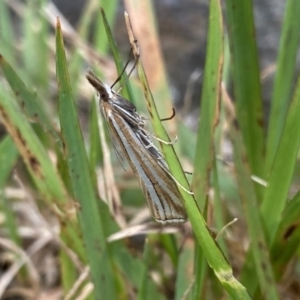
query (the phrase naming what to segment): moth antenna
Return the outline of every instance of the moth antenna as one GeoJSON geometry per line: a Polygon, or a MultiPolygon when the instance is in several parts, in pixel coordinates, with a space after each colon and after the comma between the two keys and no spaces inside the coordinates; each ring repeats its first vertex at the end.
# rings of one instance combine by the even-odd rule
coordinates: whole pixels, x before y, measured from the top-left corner
{"type": "MultiPolygon", "coordinates": [[[[133,54],[132,48],[131,48],[129,53],[127,61],[125,65],[122,70],[122,71],[115,81],[111,86],[112,89],[118,82],[119,82],[126,70],[130,62],[130,59],[133,54]]],[[[121,91],[124,85],[131,75],[137,64],[139,57],[135,57],[134,64],[130,71],[129,72],[122,86],[118,89],[117,94],[121,91]]]]}
{"type": "MultiPolygon", "coordinates": [[[[117,90],[117,94],[119,94],[123,87],[127,80],[128,82],[129,78],[134,70],[137,64],[138,58],[135,58],[134,64],[130,71],[129,72],[123,84],[123,86],[122,86],[117,90]]],[[[128,65],[129,63],[129,59],[128,62],[125,64],[128,65]]]]}
{"type": "Polygon", "coordinates": [[[132,52],[131,50],[130,50],[127,61],[120,74],[115,81],[111,86],[111,88],[112,88],[119,82],[123,75],[126,70],[126,69],[129,64],[132,52]]]}

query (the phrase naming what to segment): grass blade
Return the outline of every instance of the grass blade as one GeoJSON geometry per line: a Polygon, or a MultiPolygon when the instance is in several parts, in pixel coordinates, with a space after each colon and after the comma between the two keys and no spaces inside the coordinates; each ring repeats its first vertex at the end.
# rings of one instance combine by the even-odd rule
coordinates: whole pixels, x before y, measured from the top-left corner
{"type": "MultiPolygon", "coordinates": [[[[17,162],[19,155],[18,151],[11,137],[12,136],[7,135],[6,137],[1,140],[0,147],[0,164],[1,168],[0,177],[0,191],[2,191],[14,167],[17,162]]],[[[4,197],[6,196],[0,194],[0,203],[2,207],[5,218],[5,224],[7,227],[9,233],[9,237],[14,241],[16,245],[21,246],[21,240],[18,233],[18,229],[17,222],[15,214],[12,209],[11,203],[4,197]]]]}
{"type": "MultiPolygon", "coordinates": [[[[200,212],[193,196],[179,188],[179,189],[184,200],[189,218],[196,236],[205,254],[205,256],[209,264],[213,269],[218,279],[231,296],[235,299],[250,299],[245,289],[233,276],[231,268],[213,239],[211,234],[207,227],[204,219],[200,212]]],[[[143,67],[139,60],[137,67],[140,80],[143,87],[149,113],[152,119],[152,125],[158,137],[166,141],[171,141],[160,121],[156,106],[147,81],[143,67]]],[[[189,190],[189,185],[186,178],[173,147],[169,145],[162,144],[162,149],[168,164],[172,173],[185,189],[189,190]]],[[[136,48],[135,39],[133,35],[128,15],[125,14],[126,23],[130,41],[135,54],[139,52],[136,48]]],[[[216,2],[215,5],[219,5],[216,2]]]]}
{"type": "MultiPolygon", "coordinates": [[[[291,179],[294,171],[298,151],[300,143],[300,122],[299,118],[300,110],[300,77],[299,77],[292,103],[291,103],[287,117],[287,121],[284,128],[278,148],[274,163],[266,190],[264,200],[260,208],[261,216],[263,221],[266,234],[266,240],[269,247],[271,247],[282,219],[282,215],[288,196],[291,183],[291,179]]],[[[257,280],[253,280],[253,275],[254,271],[251,267],[252,263],[251,262],[252,258],[250,254],[248,254],[242,274],[242,281],[248,284],[247,287],[250,293],[253,294],[257,286],[257,280]]]]}
{"type": "Polygon", "coordinates": [[[90,266],[95,289],[95,295],[97,299],[116,299],[115,285],[111,266],[111,262],[108,255],[103,226],[99,215],[97,206],[94,187],[92,183],[88,161],[76,112],[69,78],[60,23],[58,19],[57,26],[56,37],[57,77],[59,89],[59,113],[62,132],[65,142],[66,156],[73,194],[75,199],[80,202],[79,218],[82,229],[83,237],[90,266]]]}
{"type": "MultiPolygon", "coordinates": [[[[118,1],[116,0],[103,0],[105,1],[101,1],[101,7],[102,7],[101,11],[102,17],[103,15],[102,11],[105,11],[105,16],[106,20],[104,21],[103,19],[103,22],[107,23],[108,27],[113,28],[114,22],[117,14],[118,6],[118,1]]],[[[99,16],[94,37],[95,42],[93,43],[95,44],[98,51],[103,54],[106,54],[108,50],[108,45],[107,41],[104,37],[105,35],[105,31],[107,35],[107,29],[102,26],[102,21],[100,17],[99,16]]]]}
{"type": "Polygon", "coordinates": [[[296,0],[288,0],[286,3],[285,13],[282,27],[282,31],[280,41],[279,52],[277,60],[277,68],[274,82],[273,93],[269,124],[268,129],[266,164],[266,172],[269,173],[271,169],[285,123],[290,101],[294,79],[294,75],[296,67],[296,60],[298,47],[299,43],[300,25],[300,2],[296,0]]]}
{"type": "Polygon", "coordinates": [[[12,97],[8,93],[4,93],[0,88],[0,117],[2,122],[13,139],[27,167],[40,190],[44,195],[46,200],[56,199],[62,203],[65,202],[68,197],[66,191],[51,162],[46,151],[34,132],[31,126],[12,97]]]}
{"type": "MultiPolygon", "coordinates": [[[[133,22],[132,23],[135,35],[139,43],[142,55],[141,54],[140,59],[143,63],[148,78],[151,91],[155,99],[160,99],[156,104],[159,112],[165,112],[163,118],[170,115],[173,107],[172,98],[169,88],[167,76],[161,51],[159,44],[159,40],[155,17],[155,13],[153,5],[153,1],[147,0],[142,1],[126,0],[125,2],[125,6],[133,22]]],[[[164,124],[171,136],[175,136],[177,134],[176,129],[175,117],[164,124]]],[[[175,148],[180,149],[180,139],[175,148]]]]}
{"type": "Polygon", "coordinates": [[[282,220],[276,235],[276,237],[271,250],[271,255],[273,262],[273,267],[276,278],[279,279],[282,277],[289,263],[298,250],[300,241],[300,228],[299,224],[300,210],[300,193],[299,191],[289,203],[284,211],[282,215],[282,220]]]}
{"type": "Polygon", "coordinates": [[[140,280],[137,299],[140,300],[152,300],[150,299],[166,300],[166,299],[162,294],[158,293],[157,289],[156,288],[153,284],[151,280],[149,280],[149,273],[148,275],[149,268],[151,264],[152,254],[152,249],[151,236],[150,238],[148,237],[145,242],[144,248],[143,259],[143,266],[142,271],[140,275],[140,280]]]}
{"type": "Polygon", "coordinates": [[[0,177],[0,191],[3,188],[14,166],[17,161],[18,156],[18,152],[12,139],[9,135],[7,136],[1,140],[0,147],[0,164],[1,168],[0,177]]]}
{"type": "Polygon", "coordinates": [[[263,294],[265,299],[273,300],[274,299],[279,299],[276,288],[276,285],[271,264],[270,262],[269,253],[262,223],[259,212],[257,199],[253,183],[251,177],[250,169],[245,151],[243,145],[242,137],[236,119],[227,111],[227,118],[230,125],[230,132],[234,150],[234,159],[237,181],[247,223],[248,231],[250,236],[251,248],[253,258],[257,277],[263,294]]]}
{"type": "Polygon", "coordinates": [[[17,99],[19,104],[25,112],[30,120],[39,124],[41,124],[46,131],[51,133],[55,140],[55,142],[60,142],[60,137],[57,131],[53,126],[49,120],[49,116],[46,113],[44,108],[39,101],[36,100],[36,94],[35,94],[27,88],[25,84],[10,65],[0,53],[0,68],[14,93],[17,99]]]}
{"type": "Polygon", "coordinates": [[[201,111],[194,164],[195,168],[193,174],[192,188],[199,207],[203,210],[208,189],[211,171],[214,158],[214,132],[218,123],[219,113],[220,91],[220,87],[222,71],[223,55],[223,31],[221,11],[219,1],[211,1],[210,12],[210,18],[207,48],[207,52],[201,101],[201,111]]]}
{"type": "Polygon", "coordinates": [[[26,78],[27,82],[33,83],[38,90],[42,91],[42,89],[46,90],[48,88],[49,76],[48,67],[45,61],[48,61],[48,55],[49,55],[47,43],[45,37],[47,34],[48,29],[48,25],[47,21],[43,18],[39,18],[40,11],[42,6],[45,1],[43,0],[29,0],[26,5],[24,11],[24,15],[22,27],[24,39],[22,53],[25,71],[27,76],[26,78]]]}
{"type": "MultiPolygon", "coordinates": [[[[113,55],[118,74],[122,74],[121,73],[124,67],[121,57],[118,50],[117,45],[114,39],[108,20],[104,11],[104,9],[101,9],[101,13],[103,21],[104,26],[109,43],[109,45],[113,55]]],[[[135,103],[131,87],[129,81],[128,82],[128,77],[126,72],[124,72],[120,80],[120,86],[124,87],[122,90],[122,94],[124,98],[129,99],[134,103],[135,103]]]]}
{"type": "MultiPolygon", "coordinates": [[[[263,117],[261,92],[259,68],[255,37],[255,33],[252,5],[252,0],[226,0],[226,13],[232,64],[234,92],[236,107],[237,120],[238,120],[250,165],[251,173],[261,178],[264,178],[264,153],[265,149],[263,128],[264,122],[263,117]]],[[[260,186],[256,185],[256,190],[258,194],[258,200],[261,202],[264,190],[260,186]]]]}
{"type": "MultiPolygon", "coordinates": [[[[179,300],[184,299],[183,295],[190,294],[191,292],[191,288],[193,283],[196,284],[193,281],[193,275],[191,271],[193,267],[194,249],[194,243],[190,240],[188,239],[185,244],[185,246],[179,256],[178,268],[177,270],[176,287],[174,300],[179,300]]],[[[190,298],[185,298],[188,299],[190,298]]]]}
{"type": "Polygon", "coordinates": [[[75,211],[74,205],[71,201],[61,179],[58,175],[45,149],[26,118],[22,113],[20,108],[10,94],[3,92],[0,88],[0,119],[13,139],[26,166],[35,183],[37,188],[43,199],[50,207],[56,207],[56,212],[58,209],[57,217],[64,225],[61,231],[61,236],[64,242],[71,247],[78,255],[81,259],[83,256],[83,246],[78,234],[77,221],[76,217],[73,212],[75,211]]]}
{"type": "Polygon", "coordinates": [[[5,1],[0,1],[0,29],[1,27],[0,34],[0,53],[2,53],[12,64],[15,60],[15,56],[14,58],[15,53],[13,44],[10,42],[14,40],[14,37],[12,29],[13,28],[9,10],[7,5],[6,5],[5,1]]]}
{"type": "Polygon", "coordinates": [[[291,105],[290,105],[285,126],[279,143],[278,149],[268,183],[264,199],[261,208],[261,214],[263,218],[266,232],[267,232],[268,244],[271,245],[274,239],[277,230],[281,220],[283,210],[286,204],[286,201],[288,197],[288,192],[290,187],[300,143],[300,78],[299,76],[291,105]]]}
{"type": "MultiPolygon", "coordinates": [[[[211,1],[210,5],[209,26],[206,57],[202,92],[201,99],[201,109],[199,126],[194,163],[194,169],[192,183],[192,187],[198,206],[203,212],[207,195],[209,189],[211,172],[215,154],[214,136],[215,130],[219,120],[220,85],[221,81],[223,58],[223,32],[221,8],[219,1],[211,1]]],[[[196,256],[194,269],[195,271],[195,283],[193,287],[193,298],[200,298],[203,292],[200,287],[204,285],[205,278],[204,273],[206,268],[204,267],[205,261],[200,249],[196,249],[196,256]]],[[[195,247],[202,247],[198,243],[195,247]]]]}

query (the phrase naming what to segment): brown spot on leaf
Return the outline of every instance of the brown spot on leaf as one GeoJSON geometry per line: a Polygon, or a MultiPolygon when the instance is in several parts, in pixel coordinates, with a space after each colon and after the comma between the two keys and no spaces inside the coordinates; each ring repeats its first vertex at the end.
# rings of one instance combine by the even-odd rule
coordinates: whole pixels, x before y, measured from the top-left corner
{"type": "Polygon", "coordinates": [[[293,224],[292,225],[288,227],[283,236],[284,241],[285,240],[289,240],[288,239],[293,233],[297,227],[297,225],[293,224]]]}
{"type": "Polygon", "coordinates": [[[19,129],[19,128],[16,127],[14,123],[12,123],[3,106],[0,105],[0,115],[2,119],[3,124],[4,124],[7,130],[13,139],[19,150],[25,162],[34,173],[39,177],[43,177],[41,169],[40,163],[37,158],[31,151],[28,146],[26,141],[19,129]]]}
{"type": "Polygon", "coordinates": [[[60,134],[62,142],[63,152],[65,155],[67,150],[66,148],[66,144],[63,138],[62,137],[61,132],[60,134]]]}
{"type": "Polygon", "coordinates": [[[149,114],[151,118],[152,120],[153,118],[152,110],[149,110],[149,114]]]}
{"type": "Polygon", "coordinates": [[[40,166],[39,162],[36,157],[32,156],[29,157],[29,162],[31,166],[32,170],[33,169],[35,173],[40,171],[40,166]]]}
{"type": "Polygon", "coordinates": [[[263,243],[260,241],[258,243],[258,247],[262,250],[265,248],[263,243]]]}
{"type": "Polygon", "coordinates": [[[60,220],[60,224],[61,228],[66,228],[67,227],[67,223],[62,217],[60,220]]]}
{"type": "Polygon", "coordinates": [[[16,129],[16,134],[19,140],[24,147],[26,147],[26,142],[23,138],[19,130],[20,129],[16,129]]]}
{"type": "Polygon", "coordinates": [[[56,26],[57,30],[61,30],[61,26],[60,19],[58,16],[57,19],[56,26]]]}
{"type": "Polygon", "coordinates": [[[248,164],[248,160],[246,154],[245,154],[243,155],[242,156],[242,160],[244,164],[248,164]]]}
{"type": "Polygon", "coordinates": [[[3,121],[7,120],[8,118],[8,117],[3,107],[3,106],[0,105],[0,114],[2,115],[3,121]]]}
{"type": "MultiPolygon", "coordinates": [[[[146,99],[148,99],[149,94],[148,89],[146,85],[144,85],[144,94],[146,99]]],[[[151,106],[151,103],[148,104],[151,106]]]]}
{"type": "Polygon", "coordinates": [[[264,126],[264,120],[262,118],[258,118],[257,121],[258,125],[263,128],[264,126]]]}
{"type": "Polygon", "coordinates": [[[95,240],[95,245],[94,245],[96,250],[100,253],[103,252],[103,248],[102,248],[98,239],[95,240]]]}
{"type": "Polygon", "coordinates": [[[236,118],[234,118],[232,123],[233,123],[234,128],[237,130],[239,130],[239,126],[238,122],[236,118]]]}

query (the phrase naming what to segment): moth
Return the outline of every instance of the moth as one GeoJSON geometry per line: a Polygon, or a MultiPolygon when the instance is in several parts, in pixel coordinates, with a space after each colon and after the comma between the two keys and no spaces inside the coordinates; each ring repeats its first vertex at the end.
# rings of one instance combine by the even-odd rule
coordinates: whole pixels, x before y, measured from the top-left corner
{"type": "Polygon", "coordinates": [[[187,214],[184,205],[184,201],[177,186],[175,178],[171,175],[167,164],[162,155],[152,142],[150,135],[145,129],[145,119],[137,113],[135,105],[118,94],[112,88],[105,84],[89,69],[86,77],[90,84],[96,89],[102,114],[106,121],[110,130],[115,138],[118,142],[133,171],[146,198],[151,212],[155,220],[163,224],[185,222],[187,218],[187,214]]]}

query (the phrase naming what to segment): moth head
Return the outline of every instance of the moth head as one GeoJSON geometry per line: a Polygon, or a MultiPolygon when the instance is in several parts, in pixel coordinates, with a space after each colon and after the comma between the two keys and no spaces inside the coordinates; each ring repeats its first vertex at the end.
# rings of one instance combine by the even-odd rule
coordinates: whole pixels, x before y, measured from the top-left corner
{"type": "Polygon", "coordinates": [[[113,94],[111,88],[107,85],[102,82],[91,70],[89,70],[86,76],[87,79],[92,86],[96,89],[99,99],[106,102],[110,100],[113,96],[113,94]]]}
{"type": "Polygon", "coordinates": [[[103,84],[103,89],[102,91],[98,91],[99,95],[101,100],[108,101],[108,100],[113,98],[113,95],[112,90],[107,84],[103,84]]]}

